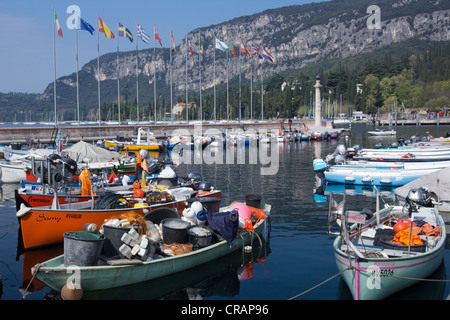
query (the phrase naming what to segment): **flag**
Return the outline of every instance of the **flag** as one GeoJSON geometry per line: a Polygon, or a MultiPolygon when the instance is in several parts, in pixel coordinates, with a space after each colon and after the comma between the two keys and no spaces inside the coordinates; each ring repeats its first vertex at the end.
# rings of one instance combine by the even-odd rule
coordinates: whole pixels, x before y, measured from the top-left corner
{"type": "Polygon", "coordinates": [[[232,51],[233,56],[236,57],[236,52],[233,46],[230,42],[229,40],[228,42],[228,47],[230,51],[232,51]]]}
{"type": "Polygon", "coordinates": [[[261,54],[263,58],[271,62],[273,62],[274,58],[263,46],[263,51],[265,52],[261,54]]]}
{"type": "Polygon", "coordinates": [[[63,35],[62,30],[59,23],[57,16],[56,11],[54,11],[54,25],[56,25],[58,35],[62,38],[63,38],[63,35]]]}
{"type": "Polygon", "coordinates": [[[241,40],[241,52],[246,53],[250,56],[252,57],[253,56],[248,50],[245,46],[241,40]]]}
{"type": "Polygon", "coordinates": [[[173,45],[173,50],[175,53],[176,49],[176,48],[173,36],[172,29],[171,32],[171,41],[173,45]]]}
{"type": "Polygon", "coordinates": [[[137,37],[141,38],[142,41],[146,43],[149,43],[150,38],[149,36],[145,31],[140,25],[137,25],[137,37]]]}
{"type": "Polygon", "coordinates": [[[108,27],[104,23],[101,18],[97,18],[99,19],[99,32],[103,32],[107,38],[111,39],[115,38],[114,32],[113,34],[108,27]]]}
{"type": "Polygon", "coordinates": [[[186,40],[187,46],[189,49],[192,55],[193,57],[194,55],[194,53],[189,41],[188,36],[187,34],[186,36],[186,40]]]}
{"type": "Polygon", "coordinates": [[[57,151],[60,153],[62,150],[63,149],[62,144],[61,134],[61,130],[58,131],[57,147],[57,151]]]}
{"type": "Polygon", "coordinates": [[[216,38],[216,41],[215,48],[223,51],[228,49],[228,48],[227,44],[221,41],[216,38]]]}
{"type": "Polygon", "coordinates": [[[202,43],[200,45],[202,54],[203,54],[204,57],[205,55],[205,53],[204,48],[202,43]]]}
{"type": "Polygon", "coordinates": [[[259,52],[255,46],[253,44],[251,50],[253,56],[259,57],[259,52]]]}
{"type": "Polygon", "coordinates": [[[154,27],[154,36],[155,40],[158,40],[161,47],[162,47],[162,43],[160,38],[158,34],[155,25],[154,27]]]}
{"type": "Polygon", "coordinates": [[[129,42],[133,42],[134,39],[133,36],[129,30],[130,29],[128,29],[120,23],[118,23],[118,36],[121,37],[126,37],[131,41],[129,42]]]}
{"type": "Polygon", "coordinates": [[[78,29],[83,30],[85,30],[92,34],[93,36],[93,33],[95,30],[92,26],[83,19],[80,16],[80,25],[79,23],[80,28],[78,29]]]}

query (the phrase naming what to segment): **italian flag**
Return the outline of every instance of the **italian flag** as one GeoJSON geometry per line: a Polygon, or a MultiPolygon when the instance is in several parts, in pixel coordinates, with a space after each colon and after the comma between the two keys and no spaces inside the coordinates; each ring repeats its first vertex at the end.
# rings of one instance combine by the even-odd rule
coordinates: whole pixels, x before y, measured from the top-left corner
{"type": "Polygon", "coordinates": [[[56,11],[54,11],[54,17],[55,23],[57,30],[58,35],[62,38],[63,37],[62,30],[59,23],[57,16],[56,11]]]}

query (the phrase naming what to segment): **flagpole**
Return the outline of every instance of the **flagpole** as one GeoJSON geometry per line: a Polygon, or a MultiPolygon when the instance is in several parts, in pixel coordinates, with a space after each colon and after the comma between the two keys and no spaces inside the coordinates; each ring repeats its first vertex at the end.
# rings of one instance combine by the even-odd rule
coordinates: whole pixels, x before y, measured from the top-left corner
{"type": "Polygon", "coordinates": [[[252,122],[253,105],[253,92],[252,88],[253,84],[253,65],[254,64],[250,63],[250,119],[252,122]]]}
{"type": "MultiPolygon", "coordinates": [[[[216,46],[214,42],[214,52],[213,73],[214,91],[214,122],[216,122],[216,73],[215,69],[216,63],[215,64],[216,52],[216,46]]],[[[214,40],[217,41],[217,39],[214,40]]]]}
{"type": "Polygon", "coordinates": [[[227,57],[227,75],[227,122],[229,122],[229,50],[226,51],[227,57]]]}
{"type": "Polygon", "coordinates": [[[263,77],[262,62],[261,64],[261,121],[263,121],[264,117],[264,108],[263,91],[263,77]]]}
{"type": "MultiPolygon", "coordinates": [[[[138,37],[136,37],[136,98],[137,116],[137,124],[139,124],[139,89],[138,72],[138,62],[139,64],[138,55],[138,37]]],[[[136,24],[136,30],[138,27],[137,22],[136,24]]]]}
{"type": "Polygon", "coordinates": [[[56,95],[56,53],[55,34],[55,23],[56,25],[55,16],[55,11],[53,8],[53,17],[52,17],[54,22],[53,23],[53,49],[54,69],[54,108],[55,122],[55,126],[56,128],[58,124],[57,121],[57,114],[56,95]]]}
{"type": "MultiPolygon", "coordinates": [[[[173,87],[172,70],[172,48],[170,48],[170,104],[171,120],[172,124],[173,122],[173,109],[172,111],[173,105],[173,87]]],[[[172,36],[172,29],[171,31],[171,38],[172,36]]]]}
{"type": "Polygon", "coordinates": [[[98,122],[100,126],[101,124],[101,110],[100,91],[100,71],[99,54],[100,50],[99,49],[99,34],[100,32],[98,30],[97,35],[97,44],[98,54],[97,61],[98,69],[97,73],[98,81],[98,122]]]}
{"type": "Polygon", "coordinates": [[[185,70],[186,68],[185,82],[186,100],[186,121],[188,124],[188,85],[187,81],[188,75],[187,77],[188,69],[188,36],[186,33],[186,61],[185,70]]]}
{"type": "MultiPolygon", "coordinates": [[[[242,74],[241,67],[241,57],[242,49],[241,51],[241,46],[240,44],[239,51],[239,124],[241,121],[241,72],[242,74]]],[[[242,41],[241,42],[242,44],[242,41]]]]}
{"type": "Polygon", "coordinates": [[[77,28],[75,28],[76,36],[76,72],[77,96],[77,113],[78,125],[80,125],[80,121],[79,104],[79,85],[78,70],[79,66],[78,65],[78,45],[77,28]]]}
{"type": "MultiPolygon", "coordinates": [[[[155,58],[156,40],[156,35],[155,33],[154,35],[154,45],[153,58],[153,62],[154,80],[154,117],[155,123],[156,125],[157,118],[156,114],[157,110],[156,105],[156,69],[155,58]]],[[[155,32],[156,30],[155,25],[154,28],[154,34],[155,32]]]]}
{"type": "MultiPolygon", "coordinates": [[[[120,106],[120,84],[119,79],[120,75],[119,64],[119,34],[117,37],[117,85],[118,103],[118,116],[119,126],[121,121],[120,106]]],[[[119,24],[117,18],[117,25],[119,24]]]]}
{"type": "Polygon", "coordinates": [[[200,46],[199,63],[199,90],[200,108],[200,121],[202,121],[202,91],[201,66],[201,57],[203,53],[201,41],[201,34],[199,31],[199,42],[200,46]]]}

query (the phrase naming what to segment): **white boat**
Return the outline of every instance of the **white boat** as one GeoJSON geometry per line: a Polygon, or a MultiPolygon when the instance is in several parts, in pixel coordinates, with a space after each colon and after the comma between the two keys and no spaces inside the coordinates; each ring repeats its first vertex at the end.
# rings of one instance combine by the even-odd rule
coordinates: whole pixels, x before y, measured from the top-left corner
{"type": "Polygon", "coordinates": [[[389,136],[396,135],[397,132],[394,130],[377,130],[373,131],[368,131],[368,134],[371,136],[389,136]]]}
{"type": "Polygon", "coordinates": [[[13,163],[15,164],[7,163],[0,163],[1,176],[1,180],[5,183],[20,183],[21,180],[25,180],[26,178],[26,173],[27,165],[21,162],[17,163],[13,163]]]}
{"type": "Polygon", "coordinates": [[[444,221],[437,208],[429,207],[431,200],[425,189],[412,189],[408,195],[407,203],[403,206],[395,206],[387,205],[381,210],[377,210],[367,223],[367,217],[363,212],[353,211],[345,211],[345,198],[339,205],[330,196],[329,221],[329,231],[331,224],[338,223],[341,230],[333,244],[334,254],[337,267],[355,300],[376,300],[383,299],[429,277],[442,264],[446,238],[446,227],[444,221]],[[417,224],[414,228],[408,227],[407,223],[412,221],[417,224]]]}

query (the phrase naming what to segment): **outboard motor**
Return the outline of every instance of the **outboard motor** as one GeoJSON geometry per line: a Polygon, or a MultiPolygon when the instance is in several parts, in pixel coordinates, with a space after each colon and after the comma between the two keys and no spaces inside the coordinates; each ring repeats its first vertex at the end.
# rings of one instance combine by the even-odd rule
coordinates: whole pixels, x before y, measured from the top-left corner
{"type": "Polygon", "coordinates": [[[400,137],[398,140],[399,145],[402,146],[406,145],[407,144],[404,138],[400,137]]]}
{"type": "Polygon", "coordinates": [[[422,187],[421,187],[417,189],[411,189],[408,193],[407,198],[406,196],[406,201],[409,206],[409,213],[416,212],[418,211],[418,206],[423,206],[428,207],[432,205],[431,196],[427,189],[422,187]]]}
{"type": "Polygon", "coordinates": [[[374,147],[375,149],[379,149],[383,148],[383,144],[381,143],[376,143],[374,147]]]}
{"type": "Polygon", "coordinates": [[[337,146],[334,152],[330,155],[326,156],[325,161],[328,162],[333,159],[338,155],[345,155],[346,151],[346,149],[344,145],[341,144],[337,146]]]}
{"type": "Polygon", "coordinates": [[[361,150],[362,149],[360,145],[357,144],[352,147],[357,151],[361,150]]]}
{"type": "Polygon", "coordinates": [[[327,170],[328,166],[326,162],[322,159],[315,159],[313,162],[313,169],[321,181],[321,183],[326,183],[326,180],[324,172],[327,170]]]}
{"type": "Polygon", "coordinates": [[[351,148],[347,148],[345,155],[348,158],[354,158],[352,157],[356,156],[357,152],[354,148],[350,147],[351,148]]]}
{"type": "Polygon", "coordinates": [[[398,142],[394,142],[391,144],[391,148],[398,148],[399,147],[399,143],[398,142]]]}
{"type": "Polygon", "coordinates": [[[344,164],[346,160],[345,156],[341,155],[337,155],[334,160],[335,164],[339,165],[340,164],[344,164]]]}
{"type": "Polygon", "coordinates": [[[200,183],[197,189],[199,190],[206,191],[211,191],[212,189],[212,184],[209,182],[204,182],[204,181],[200,183]]]}

